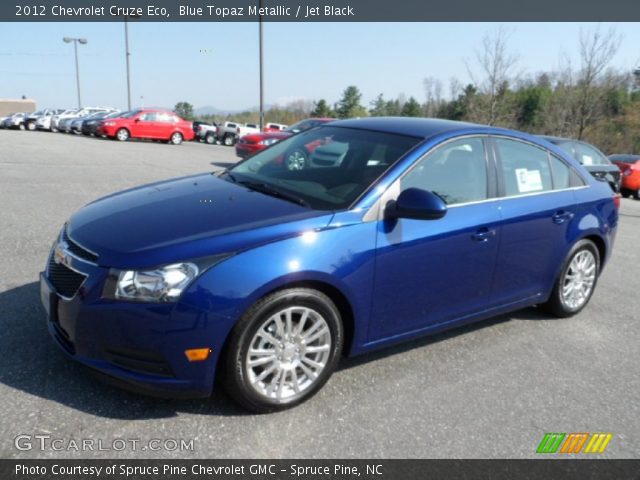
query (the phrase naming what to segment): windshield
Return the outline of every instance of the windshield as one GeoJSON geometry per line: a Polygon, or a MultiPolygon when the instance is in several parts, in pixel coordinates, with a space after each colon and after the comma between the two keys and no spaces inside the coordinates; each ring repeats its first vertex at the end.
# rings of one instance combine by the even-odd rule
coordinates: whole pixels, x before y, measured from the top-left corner
{"type": "Polygon", "coordinates": [[[421,138],[357,129],[324,126],[304,132],[277,143],[272,147],[258,153],[225,172],[223,178],[263,192],[268,190],[272,193],[279,192],[279,196],[297,199],[297,203],[321,210],[340,210],[348,207],[403,155],[420,142],[421,138]]]}
{"type": "Polygon", "coordinates": [[[142,111],[138,110],[134,110],[132,111],[127,112],[124,114],[123,114],[118,118],[130,118],[136,115],[142,111]]]}

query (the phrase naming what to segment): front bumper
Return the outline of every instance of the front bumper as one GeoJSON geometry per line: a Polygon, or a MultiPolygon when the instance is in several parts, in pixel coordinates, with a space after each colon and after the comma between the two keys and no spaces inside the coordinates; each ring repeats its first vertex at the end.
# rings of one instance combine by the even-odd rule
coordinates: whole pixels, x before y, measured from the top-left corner
{"type": "Polygon", "coordinates": [[[220,347],[203,339],[212,338],[208,330],[211,320],[205,311],[179,304],[166,304],[116,301],[102,298],[102,289],[110,270],[72,256],[64,258],[65,266],[85,277],[74,296],[62,296],[54,284],[61,281],[51,277],[52,261],[40,276],[41,300],[47,314],[47,324],[49,332],[62,351],[75,360],[97,372],[110,381],[126,389],[156,396],[176,398],[189,398],[208,397],[212,392],[215,368],[220,347]],[[211,347],[213,352],[205,362],[189,362],[184,353],[185,349],[211,347]]]}
{"type": "Polygon", "coordinates": [[[241,143],[236,143],[235,147],[236,155],[241,158],[246,158],[266,148],[267,147],[259,144],[241,143]]]}

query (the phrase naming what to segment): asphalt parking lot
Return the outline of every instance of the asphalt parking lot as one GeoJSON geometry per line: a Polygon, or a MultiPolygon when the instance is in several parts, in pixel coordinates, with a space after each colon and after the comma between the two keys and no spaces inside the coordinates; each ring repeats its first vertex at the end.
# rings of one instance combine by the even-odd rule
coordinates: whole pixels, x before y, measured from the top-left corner
{"type": "Polygon", "coordinates": [[[579,316],[559,321],[532,308],[364,357],[345,360],[327,385],[309,402],[286,412],[261,416],[246,414],[218,390],[210,400],[186,401],[159,400],[126,393],[98,382],[79,366],[66,358],[47,334],[37,281],[53,239],[65,220],[82,205],[104,194],[156,180],[217,169],[236,161],[232,148],[192,143],[175,146],[145,142],[118,142],[62,134],[0,130],[0,397],[0,458],[168,458],[172,457],[221,458],[531,458],[545,432],[610,432],[614,435],[603,458],[640,458],[640,334],[638,285],[640,222],[640,201],[623,198],[619,230],[613,258],[605,270],[590,305],[579,316]],[[76,452],[34,448],[23,452],[14,447],[14,439],[20,435],[45,435],[66,440],[93,439],[111,447],[114,439],[194,439],[192,451],[111,450],[76,452]]]}

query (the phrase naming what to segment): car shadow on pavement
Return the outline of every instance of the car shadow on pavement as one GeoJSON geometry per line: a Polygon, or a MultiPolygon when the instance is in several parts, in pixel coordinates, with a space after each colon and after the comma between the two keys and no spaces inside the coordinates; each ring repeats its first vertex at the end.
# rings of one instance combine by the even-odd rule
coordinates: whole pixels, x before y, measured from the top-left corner
{"type": "MultiPolygon", "coordinates": [[[[0,362],[0,383],[17,390],[91,414],[102,417],[127,420],[136,419],[169,418],[181,413],[227,416],[239,416],[248,414],[233,403],[217,387],[211,399],[179,400],[161,399],[130,393],[103,383],[92,375],[86,368],[69,359],[50,338],[45,321],[45,313],[40,305],[39,284],[34,282],[0,292],[0,327],[3,333],[0,337],[0,351],[2,355],[0,362]]],[[[5,398],[3,402],[16,401],[5,398]]]]}
{"type": "Polygon", "coordinates": [[[494,317],[434,334],[412,340],[406,341],[394,346],[384,347],[379,350],[355,357],[343,359],[338,369],[345,370],[363,365],[370,362],[380,360],[398,354],[444,341],[482,329],[513,320],[537,321],[542,320],[548,320],[551,316],[535,307],[531,307],[524,309],[494,317]]]}

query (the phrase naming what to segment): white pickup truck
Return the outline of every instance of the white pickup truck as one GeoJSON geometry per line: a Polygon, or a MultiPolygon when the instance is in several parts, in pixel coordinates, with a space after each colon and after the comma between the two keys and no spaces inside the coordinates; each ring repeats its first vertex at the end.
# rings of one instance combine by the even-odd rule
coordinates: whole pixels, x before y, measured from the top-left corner
{"type": "Polygon", "coordinates": [[[237,129],[237,134],[238,138],[239,138],[245,135],[250,134],[260,133],[260,129],[258,125],[256,124],[248,123],[244,125],[239,125],[237,129]]]}

